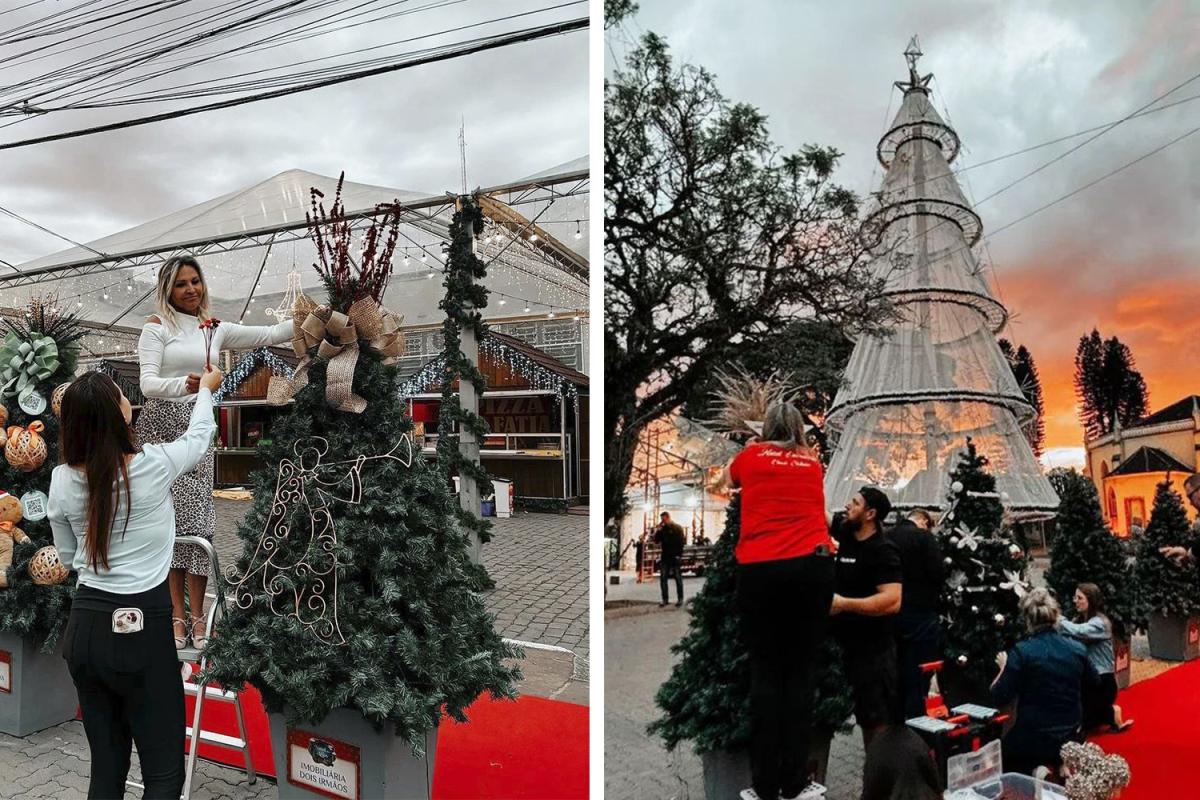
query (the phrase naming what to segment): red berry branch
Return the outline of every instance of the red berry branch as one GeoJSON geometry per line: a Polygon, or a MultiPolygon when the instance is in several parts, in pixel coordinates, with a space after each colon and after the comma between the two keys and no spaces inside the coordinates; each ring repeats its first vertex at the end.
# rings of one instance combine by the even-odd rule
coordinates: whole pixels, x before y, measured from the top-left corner
{"type": "Polygon", "coordinates": [[[221,320],[214,318],[210,318],[200,323],[199,327],[204,338],[206,350],[206,357],[205,364],[206,370],[211,364],[211,349],[213,340],[217,329],[221,320]]]}

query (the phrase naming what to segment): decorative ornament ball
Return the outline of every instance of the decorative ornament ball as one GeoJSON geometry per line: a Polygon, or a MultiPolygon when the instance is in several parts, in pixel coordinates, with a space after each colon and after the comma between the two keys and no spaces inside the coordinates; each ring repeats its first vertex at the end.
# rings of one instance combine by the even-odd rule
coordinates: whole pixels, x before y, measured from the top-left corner
{"type": "Polygon", "coordinates": [[[61,562],[57,550],[54,546],[47,546],[38,550],[30,560],[28,571],[34,583],[38,585],[52,585],[61,583],[67,578],[69,571],[61,562]]]}
{"type": "Polygon", "coordinates": [[[951,557],[947,556],[944,560],[944,564],[948,565],[952,565],[953,561],[951,557]]]}
{"type": "Polygon", "coordinates": [[[957,544],[959,541],[959,537],[955,536],[951,536],[948,541],[952,544],[957,544]]]}
{"type": "Polygon", "coordinates": [[[47,401],[40,393],[33,391],[20,399],[18,404],[23,411],[30,416],[39,416],[44,412],[47,406],[47,401]]]}
{"type": "Polygon", "coordinates": [[[970,609],[972,613],[979,613],[979,607],[972,604],[971,609],[970,609]]]}
{"type": "Polygon", "coordinates": [[[61,384],[53,390],[51,397],[51,406],[52,412],[56,418],[60,418],[62,400],[66,390],[70,386],[70,382],[61,384]]]}
{"type": "Polygon", "coordinates": [[[45,440],[40,434],[44,429],[44,425],[39,421],[33,421],[28,427],[10,426],[7,431],[7,441],[5,447],[5,458],[12,467],[25,472],[33,471],[43,464],[47,456],[47,448],[45,440]]]}
{"type": "Polygon", "coordinates": [[[960,594],[964,591],[962,586],[959,586],[955,588],[955,590],[956,594],[960,594]]]}
{"type": "Polygon", "coordinates": [[[1001,492],[1000,495],[1000,499],[1004,502],[1008,502],[1010,498],[1009,494],[1006,492],[1001,492]]]}
{"type": "Polygon", "coordinates": [[[1005,621],[1005,617],[1001,614],[998,613],[994,615],[994,621],[998,626],[1003,625],[1005,621]]]}
{"type": "Polygon", "coordinates": [[[959,655],[956,660],[959,666],[965,666],[969,660],[965,654],[963,655],[959,655]]]}
{"type": "Polygon", "coordinates": [[[963,490],[963,484],[959,481],[954,481],[951,485],[951,489],[954,494],[960,494],[963,490]]]}

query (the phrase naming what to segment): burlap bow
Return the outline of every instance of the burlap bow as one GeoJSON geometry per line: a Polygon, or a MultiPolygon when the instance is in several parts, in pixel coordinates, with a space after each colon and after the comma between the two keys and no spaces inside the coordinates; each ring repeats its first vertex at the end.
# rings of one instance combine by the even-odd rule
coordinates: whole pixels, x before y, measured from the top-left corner
{"type": "Polygon", "coordinates": [[[368,348],[379,355],[385,364],[394,363],[404,349],[404,335],[399,331],[401,320],[370,297],[357,300],[346,313],[335,311],[327,306],[318,306],[307,296],[299,295],[293,310],[293,350],[301,360],[292,378],[272,376],[268,387],[267,400],[270,405],[283,405],[309,383],[307,373],[312,361],[307,354],[310,348],[317,346],[316,357],[328,360],[326,379],[326,402],[334,409],[360,414],[366,407],[367,401],[353,392],[352,384],[359,351],[359,339],[366,340],[368,348]]]}

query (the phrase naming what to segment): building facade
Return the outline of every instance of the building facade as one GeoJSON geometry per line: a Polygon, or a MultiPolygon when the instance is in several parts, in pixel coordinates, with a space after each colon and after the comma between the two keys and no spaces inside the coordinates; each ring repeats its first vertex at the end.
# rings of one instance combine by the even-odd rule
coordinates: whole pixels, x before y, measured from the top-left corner
{"type": "MultiPolygon", "coordinates": [[[[1124,428],[1119,426],[1111,433],[1086,443],[1087,460],[1086,471],[1096,485],[1106,519],[1117,536],[1129,536],[1133,526],[1144,527],[1149,521],[1156,485],[1169,478],[1182,496],[1182,482],[1187,476],[1200,470],[1200,394],[1184,398],[1141,420],[1137,425],[1124,428]]],[[[1195,522],[1197,514],[1191,504],[1184,502],[1190,520],[1195,522]]]]}

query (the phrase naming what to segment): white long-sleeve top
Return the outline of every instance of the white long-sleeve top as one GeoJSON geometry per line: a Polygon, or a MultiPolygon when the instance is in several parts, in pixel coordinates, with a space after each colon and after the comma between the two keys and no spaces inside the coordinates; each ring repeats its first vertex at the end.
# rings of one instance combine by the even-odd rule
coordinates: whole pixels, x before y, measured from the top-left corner
{"type": "MultiPolygon", "coordinates": [[[[138,344],[140,371],[140,387],[144,396],[179,402],[191,402],[196,396],[187,392],[186,383],[188,373],[202,373],[205,362],[205,341],[197,317],[177,312],[178,329],[163,323],[148,323],[143,327],[138,344]]],[[[294,333],[291,320],[285,320],[273,326],[248,326],[221,321],[214,334],[210,353],[214,361],[222,349],[249,349],[288,342],[294,333]]]]}
{"type": "Polygon", "coordinates": [[[178,440],[163,444],[148,444],[128,462],[130,500],[128,524],[125,519],[126,494],[123,486],[119,487],[108,551],[108,570],[100,565],[94,570],[88,561],[84,544],[88,522],[88,489],[85,471],[63,464],[52,470],[47,510],[55,545],[63,564],[69,564],[79,575],[79,584],[118,594],[135,594],[154,588],[166,579],[170,566],[175,539],[175,515],[170,488],[180,474],[194,468],[206,453],[216,429],[210,390],[202,387],[197,394],[187,431],[178,440]]]}

